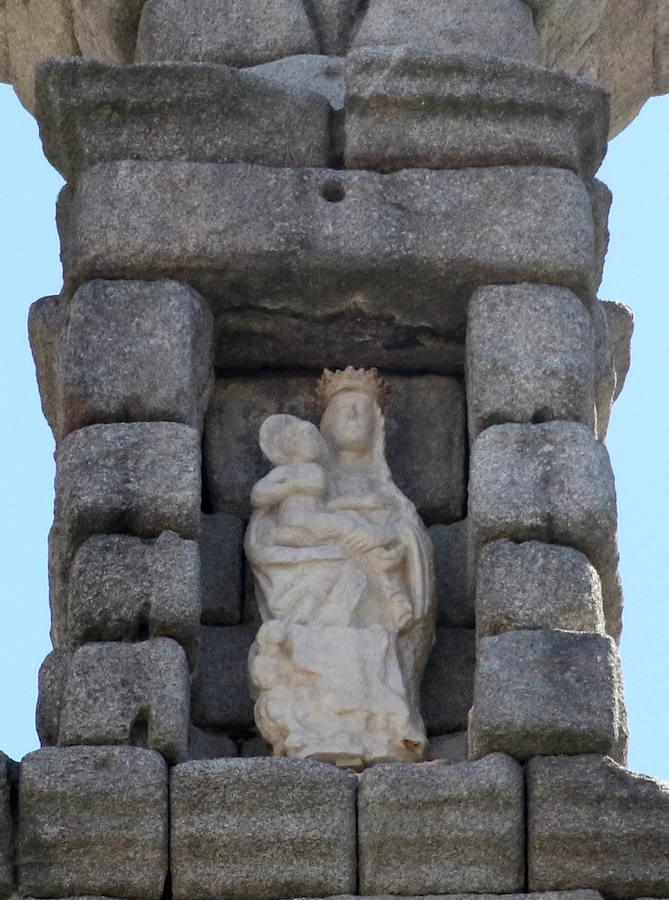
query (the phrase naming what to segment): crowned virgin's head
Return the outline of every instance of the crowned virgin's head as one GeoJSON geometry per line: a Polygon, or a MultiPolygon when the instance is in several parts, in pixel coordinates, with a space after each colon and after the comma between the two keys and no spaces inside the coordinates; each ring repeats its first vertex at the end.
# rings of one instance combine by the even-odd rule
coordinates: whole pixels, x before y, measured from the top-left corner
{"type": "Polygon", "coordinates": [[[333,451],[363,458],[369,456],[384,463],[384,420],[382,410],[388,399],[389,386],[378,374],[376,369],[355,369],[350,365],[347,369],[334,371],[325,370],[318,386],[318,392],[324,406],[324,410],[321,422],[321,431],[333,451]]]}

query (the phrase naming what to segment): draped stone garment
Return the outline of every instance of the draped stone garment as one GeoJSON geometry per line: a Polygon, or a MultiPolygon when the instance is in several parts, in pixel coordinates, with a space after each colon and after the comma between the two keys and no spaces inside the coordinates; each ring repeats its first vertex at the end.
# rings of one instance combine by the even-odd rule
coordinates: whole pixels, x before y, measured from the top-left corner
{"type": "Polygon", "coordinates": [[[419,685],[434,633],[434,585],[431,541],[412,505],[392,482],[386,464],[371,479],[373,491],[361,497],[329,496],[318,523],[344,529],[341,541],[319,540],[316,532],[305,529],[303,546],[287,546],[273,542],[281,533],[278,506],[257,508],[251,519],[245,541],[246,552],[256,577],[256,594],[263,622],[250,654],[250,675],[256,706],[256,720],[263,736],[273,745],[275,754],[319,759],[351,765],[365,765],[385,760],[421,760],[427,739],[420,715],[419,685]],[[385,529],[394,535],[391,549],[380,547],[362,552],[347,547],[346,522],[353,528],[385,529]]]}

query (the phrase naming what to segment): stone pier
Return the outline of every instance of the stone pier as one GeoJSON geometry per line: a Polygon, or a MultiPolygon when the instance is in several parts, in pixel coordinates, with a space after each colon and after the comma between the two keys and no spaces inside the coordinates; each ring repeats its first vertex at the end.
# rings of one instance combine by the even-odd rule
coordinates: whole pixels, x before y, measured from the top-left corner
{"type": "Polygon", "coordinates": [[[143,900],[271,900],[504,895],[514,900],[627,900],[669,897],[669,785],[626,770],[627,728],[618,645],[622,624],[615,485],[605,440],[611,408],[626,378],[633,321],[628,307],[598,297],[608,238],[609,190],[595,178],[610,139],[628,124],[651,95],[669,92],[669,3],[665,0],[447,0],[0,0],[0,73],[38,120],[45,154],[66,180],[57,206],[64,284],[31,306],[30,334],[43,408],[56,440],[56,501],[49,556],[52,651],[41,666],[37,720],[42,747],[16,764],[0,754],[0,898],[143,900]],[[268,471],[256,438],[266,416],[285,412],[317,423],[316,378],[322,368],[377,367],[391,387],[386,417],[387,456],[395,481],[427,524],[434,550],[437,595],[436,636],[421,688],[421,710],[431,745],[429,763],[374,765],[360,774],[312,760],[275,758],[256,730],[246,662],[261,619],[243,544],[253,484],[268,471]]]}

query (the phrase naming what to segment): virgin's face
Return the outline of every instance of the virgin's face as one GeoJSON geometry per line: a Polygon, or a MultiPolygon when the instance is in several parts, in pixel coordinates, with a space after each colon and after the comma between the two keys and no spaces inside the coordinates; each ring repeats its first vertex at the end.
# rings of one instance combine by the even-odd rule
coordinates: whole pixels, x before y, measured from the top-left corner
{"type": "Polygon", "coordinates": [[[343,391],[334,395],[328,404],[323,416],[321,427],[323,432],[335,450],[342,450],[364,452],[371,449],[376,422],[375,403],[369,394],[356,391],[343,391]]]}

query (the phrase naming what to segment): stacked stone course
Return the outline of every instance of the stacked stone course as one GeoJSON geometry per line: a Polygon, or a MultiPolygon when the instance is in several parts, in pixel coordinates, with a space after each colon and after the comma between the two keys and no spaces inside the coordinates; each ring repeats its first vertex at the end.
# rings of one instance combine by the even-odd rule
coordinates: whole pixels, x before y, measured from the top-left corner
{"type": "Polygon", "coordinates": [[[64,273],[63,292],[32,305],[30,330],[43,406],[56,440],[56,499],[49,562],[53,650],[42,665],[37,720],[42,747],[16,765],[0,755],[0,896],[92,900],[287,900],[293,898],[500,896],[552,900],[622,900],[669,896],[669,786],[625,770],[627,729],[618,652],[622,607],[617,551],[615,486],[604,441],[610,413],[629,367],[630,311],[597,298],[607,241],[608,189],[595,179],[609,134],[621,129],[653,91],[669,90],[669,6],[666,1],[458,0],[409,4],[396,0],[275,0],[265,3],[231,0],[0,0],[0,72],[36,112],[47,157],[68,181],[57,204],[64,273]],[[251,486],[266,470],[256,440],[261,421],[276,411],[318,420],[314,381],[319,368],[351,365],[381,367],[393,390],[386,414],[389,462],[394,478],[428,524],[435,552],[438,632],[421,691],[433,762],[373,767],[358,776],[314,761],[275,759],[256,732],[245,661],[260,619],[242,544],[251,486]],[[612,64],[617,53],[634,63],[635,80],[612,64]]]}

